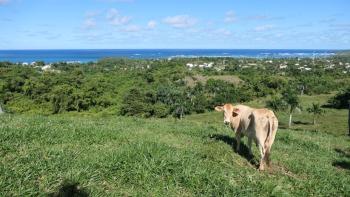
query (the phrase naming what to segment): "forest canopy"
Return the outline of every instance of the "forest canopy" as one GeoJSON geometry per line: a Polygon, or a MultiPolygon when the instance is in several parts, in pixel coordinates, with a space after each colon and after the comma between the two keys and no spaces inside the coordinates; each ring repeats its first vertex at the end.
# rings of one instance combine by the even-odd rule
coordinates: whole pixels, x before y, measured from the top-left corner
{"type": "Polygon", "coordinates": [[[215,105],[226,103],[245,102],[259,98],[270,96],[277,102],[282,93],[287,89],[292,89],[300,94],[306,94],[310,95],[328,93],[336,91],[341,91],[330,103],[338,108],[344,107],[345,100],[348,99],[349,89],[344,89],[350,80],[347,64],[339,63],[348,61],[347,57],[336,56],[331,58],[303,59],[294,58],[284,59],[222,58],[184,58],[148,60],[136,59],[110,58],[103,59],[95,63],[60,63],[50,64],[50,69],[43,70],[44,62],[34,66],[26,66],[4,62],[0,62],[0,101],[6,112],[19,113],[53,114],[70,112],[103,113],[129,116],[152,117],[162,118],[171,115],[180,118],[187,114],[211,111],[215,105]],[[188,63],[195,65],[214,65],[209,67],[188,67],[188,63]],[[302,69],[299,65],[304,65],[302,69]]]}

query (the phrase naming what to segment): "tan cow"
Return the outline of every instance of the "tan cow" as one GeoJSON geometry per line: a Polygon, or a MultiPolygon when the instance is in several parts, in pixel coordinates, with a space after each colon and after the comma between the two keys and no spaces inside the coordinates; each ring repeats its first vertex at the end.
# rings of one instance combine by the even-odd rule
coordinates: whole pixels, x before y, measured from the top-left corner
{"type": "Polygon", "coordinates": [[[241,137],[246,136],[248,137],[248,141],[249,153],[252,154],[251,150],[252,140],[254,140],[260,151],[261,157],[259,168],[260,170],[264,170],[264,164],[270,165],[270,153],[271,147],[274,141],[278,126],[278,120],[274,113],[270,110],[265,108],[261,109],[255,109],[244,105],[240,105],[224,104],[226,105],[214,107],[216,111],[224,111],[224,123],[229,124],[234,131],[236,135],[237,146],[235,151],[239,152],[241,137]]]}

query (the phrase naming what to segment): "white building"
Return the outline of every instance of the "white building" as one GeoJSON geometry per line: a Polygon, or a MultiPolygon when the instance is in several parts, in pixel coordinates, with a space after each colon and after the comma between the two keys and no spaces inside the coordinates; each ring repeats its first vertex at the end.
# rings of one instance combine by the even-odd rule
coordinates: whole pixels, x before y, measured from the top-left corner
{"type": "Polygon", "coordinates": [[[41,68],[43,72],[44,71],[48,71],[51,70],[51,64],[47,64],[49,65],[46,65],[41,68]]]}
{"type": "Polygon", "coordinates": [[[280,65],[279,68],[282,69],[286,69],[287,67],[287,65],[280,65]]]}

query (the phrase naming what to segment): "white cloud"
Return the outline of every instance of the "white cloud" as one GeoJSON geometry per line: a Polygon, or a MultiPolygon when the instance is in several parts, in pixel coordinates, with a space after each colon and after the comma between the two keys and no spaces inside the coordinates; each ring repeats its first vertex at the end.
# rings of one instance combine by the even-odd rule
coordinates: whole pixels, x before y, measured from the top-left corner
{"type": "Polygon", "coordinates": [[[265,20],[281,20],[285,18],[283,17],[274,16],[264,15],[252,15],[254,16],[250,16],[245,19],[252,20],[262,20],[260,21],[265,20]]]}
{"type": "Polygon", "coordinates": [[[271,25],[261,25],[263,26],[258,26],[254,28],[254,31],[259,32],[261,32],[270,30],[275,26],[271,25]]]}
{"type": "Polygon", "coordinates": [[[95,28],[97,24],[96,19],[96,17],[101,13],[98,11],[89,11],[85,13],[85,20],[83,21],[82,28],[85,29],[91,29],[95,28]]]}
{"type": "Polygon", "coordinates": [[[138,32],[142,30],[142,28],[136,25],[131,25],[127,26],[125,28],[121,29],[122,31],[127,32],[138,32]]]}
{"type": "Polygon", "coordinates": [[[85,20],[83,24],[83,28],[86,29],[91,29],[96,27],[96,20],[93,18],[89,18],[85,19],[85,20]]]}
{"type": "Polygon", "coordinates": [[[237,18],[235,13],[231,10],[231,11],[226,12],[225,19],[223,20],[227,23],[232,23],[237,21],[237,18]]]}
{"type": "Polygon", "coordinates": [[[97,17],[95,16],[99,15],[100,12],[98,11],[89,11],[85,13],[85,16],[88,18],[97,17]]]}
{"type": "Polygon", "coordinates": [[[0,0],[0,5],[3,5],[9,2],[9,0],[0,0]]]}
{"type": "Polygon", "coordinates": [[[113,8],[112,7],[109,11],[108,9],[107,16],[107,20],[109,20],[110,24],[118,26],[116,25],[124,25],[128,24],[131,20],[131,17],[129,16],[122,16],[119,12],[119,11],[113,8]]]}
{"type": "Polygon", "coordinates": [[[231,36],[232,34],[232,32],[230,30],[223,28],[217,30],[216,31],[215,29],[214,34],[218,35],[227,36],[231,36]]]}
{"type": "Polygon", "coordinates": [[[117,11],[115,8],[112,8],[108,10],[107,15],[107,19],[110,20],[111,20],[118,15],[119,15],[118,9],[117,11]]]}
{"type": "Polygon", "coordinates": [[[194,18],[187,15],[176,15],[178,16],[173,16],[164,18],[163,21],[165,23],[173,27],[178,28],[185,28],[194,26],[197,22],[198,21],[194,18]]]}
{"type": "Polygon", "coordinates": [[[277,33],[274,35],[278,38],[281,38],[285,35],[281,33],[277,33]]]}
{"type": "Polygon", "coordinates": [[[157,22],[153,20],[150,20],[147,24],[147,28],[152,29],[153,29],[157,26],[157,22]]]}

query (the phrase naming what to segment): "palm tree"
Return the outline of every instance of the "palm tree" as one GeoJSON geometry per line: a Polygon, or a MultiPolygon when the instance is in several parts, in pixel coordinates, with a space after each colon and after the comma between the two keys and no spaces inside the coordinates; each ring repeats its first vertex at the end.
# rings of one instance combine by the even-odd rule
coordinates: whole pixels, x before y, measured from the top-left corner
{"type": "Polygon", "coordinates": [[[292,121],[292,116],[295,109],[300,106],[300,100],[296,92],[291,89],[287,89],[289,90],[284,91],[282,95],[283,95],[283,100],[288,104],[289,112],[289,122],[288,126],[291,127],[292,121]]]}
{"type": "Polygon", "coordinates": [[[319,103],[312,103],[312,106],[308,108],[307,109],[308,112],[312,114],[313,114],[313,123],[315,126],[316,122],[316,118],[319,116],[323,115],[325,112],[326,111],[321,108],[319,103]]]}

